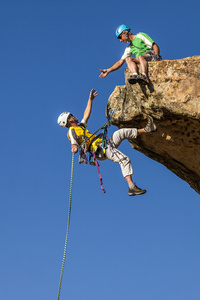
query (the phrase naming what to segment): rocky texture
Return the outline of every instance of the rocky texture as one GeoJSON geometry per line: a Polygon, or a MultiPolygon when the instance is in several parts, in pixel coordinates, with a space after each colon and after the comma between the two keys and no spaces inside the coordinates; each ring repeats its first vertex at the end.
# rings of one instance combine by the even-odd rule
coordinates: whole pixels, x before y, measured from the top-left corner
{"type": "Polygon", "coordinates": [[[124,91],[124,86],[116,86],[108,101],[107,108],[107,113],[113,109],[114,111],[112,123],[120,128],[125,127],[135,127],[139,128],[144,127],[146,123],[145,119],[147,114],[153,116],[158,129],[155,133],[144,134],[133,140],[130,140],[132,147],[164,165],[178,176],[190,184],[195,191],[200,194],[200,56],[195,56],[178,60],[154,62],[149,62],[149,77],[150,81],[148,86],[143,86],[138,84],[130,85],[127,80],[129,76],[129,70],[125,69],[125,77],[126,87],[124,91]]]}

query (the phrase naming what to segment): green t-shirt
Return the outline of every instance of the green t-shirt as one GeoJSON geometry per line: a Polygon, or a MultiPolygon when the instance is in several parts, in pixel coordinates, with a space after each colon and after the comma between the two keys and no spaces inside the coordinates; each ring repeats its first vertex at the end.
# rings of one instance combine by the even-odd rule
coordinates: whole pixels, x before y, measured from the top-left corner
{"type": "Polygon", "coordinates": [[[152,49],[153,44],[154,42],[147,34],[140,32],[139,32],[132,41],[129,46],[127,46],[123,55],[123,56],[120,58],[125,59],[130,56],[134,55],[137,59],[139,55],[144,55],[146,51],[152,49]]]}

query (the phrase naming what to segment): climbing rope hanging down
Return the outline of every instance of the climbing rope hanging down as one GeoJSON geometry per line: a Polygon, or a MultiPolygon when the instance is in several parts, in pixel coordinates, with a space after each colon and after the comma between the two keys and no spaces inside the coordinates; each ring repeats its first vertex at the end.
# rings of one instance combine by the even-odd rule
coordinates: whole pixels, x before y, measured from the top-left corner
{"type": "MultiPolygon", "coordinates": [[[[63,256],[61,272],[60,277],[58,293],[57,300],[61,299],[60,298],[60,295],[62,283],[62,281],[64,269],[66,257],[67,247],[68,238],[70,222],[71,214],[72,194],[73,181],[74,161],[74,153],[72,153],[71,173],[70,187],[69,204],[68,216],[67,229],[63,256]]],[[[105,133],[105,130],[106,132],[108,126],[110,125],[114,114],[124,93],[126,87],[124,87],[123,91],[122,91],[120,96],[115,107],[113,111],[111,111],[110,115],[107,121],[97,130],[89,138],[85,139],[81,145],[82,145],[89,139],[96,134],[99,130],[103,129],[105,133]]],[[[99,174],[102,190],[104,190],[102,186],[102,179],[100,175],[99,174]]],[[[106,142],[103,138],[104,146],[106,146],[106,142]]],[[[96,167],[98,163],[98,162],[95,161],[96,167]]],[[[100,174],[99,168],[98,171],[100,174]]],[[[107,135],[105,134],[104,134],[105,136],[107,135]]],[[[95,159],[95,154],[94,157],[95,159]]]]}
{"type": "Polygon", "coordinates": [[[70,221],[71,213],[72,194],[73,180],[74,161],[74,152],[72,155],[71,173],[70,190],[69,203],[68,218],[67,229],[65,243],[64,249],[64,253],[63,258],[61,271],[60,278],[58,294],[57,300],[61,299],[60,298],[60,294],[61,290],[62,280],[64,268],[66,256],[67,247],[68,237],[70,221]]]}

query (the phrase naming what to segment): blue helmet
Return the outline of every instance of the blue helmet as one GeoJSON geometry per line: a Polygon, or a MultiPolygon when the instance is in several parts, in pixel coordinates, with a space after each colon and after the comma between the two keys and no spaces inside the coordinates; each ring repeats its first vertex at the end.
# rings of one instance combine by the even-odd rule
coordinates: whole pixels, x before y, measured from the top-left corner
{"type": "Polygon", "coordinates": [[[128,30],[129,32],[130,29],[127,25],[123,24],[119,26],[116,30],[116,36],[118,39],[120,35],[123,31],[128,30]]]}

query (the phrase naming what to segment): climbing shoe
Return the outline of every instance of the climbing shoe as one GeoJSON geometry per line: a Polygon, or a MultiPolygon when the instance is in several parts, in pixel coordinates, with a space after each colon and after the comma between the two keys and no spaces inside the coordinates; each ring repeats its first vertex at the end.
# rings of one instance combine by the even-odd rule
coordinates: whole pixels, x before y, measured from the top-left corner
{"type": "Polygon", "coordinates": [[[135,75],[130,75],[130,77],[128,79],[129,84],[135,84],[137,82],[138,76],[139,75],[133,74],[135,75]]]}
{"type": "Polygon", "coordinates": [[[149,115],[147,115],[147,124],[144,129],[145,131],[149,133],[150,132],[156,131],[157,129],[157,128],[154,122],[152,117],[149,115]]]}
{"type": "Polygon", "coordinates": [[[139,75],[138,76],[137,81],[139,84],[146,85],[149,83],[148,77],[146,75],[142,74],[141,74],[139,75]]]}
{"type": "Polygon", "coordinates": [[[146,193],[146,190],[145,189],[141,189],[139,188],[135,185],[134,187],[129,188],[128,195],[131,196],[140,195],[146,193]]]}

